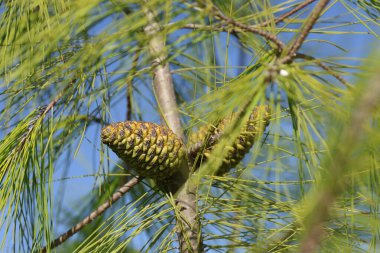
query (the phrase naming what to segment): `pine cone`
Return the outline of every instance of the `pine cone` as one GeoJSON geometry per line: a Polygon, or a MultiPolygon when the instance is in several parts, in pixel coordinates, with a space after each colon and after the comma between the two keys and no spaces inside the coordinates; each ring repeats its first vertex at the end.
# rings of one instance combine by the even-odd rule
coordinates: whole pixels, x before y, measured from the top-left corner
{"type": "Polygon", "coordinates": [[[161,180],[168,177],[181,168],[185,161],[186,154],[184,145],[180,139],[168,128],[157,124],[146,122],[127,121],[112,124],[107,126],[103,129],[101,134],[102,142],[110,147],[128,166],[136,171],[140,176],[161,180]]]}
{"type": "MultiPolygon", "coordinates": [[[[223,159],[222,164],[218,170],[217,175],[224,174],[239,163],[249,151],[254,143],[257,134],[262,133],[269,124],[270,116],[270,111],[268,106],[257,106],[249,117],[248,121],[242,127],[239,135],[230,147],[226,147],[228,150],[226,155],[223,159]]],[[[190,154],[190,158],[197,163],[197,166],[211,155],[212,151],[228,127],[230,123],[234,121],[238,114],[234,113],[228,117],[221,120],[215,124],[202,126],[199,130],[191,135],[189,140],[190,154]],[[197,157],[199,152],[195,151],[201,151],[203,155],[201,158],[197,157]]]]}

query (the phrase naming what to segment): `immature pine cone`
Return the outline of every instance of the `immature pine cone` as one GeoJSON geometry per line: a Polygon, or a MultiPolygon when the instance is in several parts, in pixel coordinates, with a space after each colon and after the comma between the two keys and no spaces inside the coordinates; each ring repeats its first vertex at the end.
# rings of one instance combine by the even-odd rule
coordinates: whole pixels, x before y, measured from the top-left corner
{"type": "Polygon", "coordinates": [[[128,166],[136,171],[141,176],[162,180],[170,176],[182,166],[185,160],[186,153],[182,141],[168,128],[157,124],[146,122],[127,121],[112,124],[107,126],[103,129],[101,134],[102,142],[110,147],[128,166]]]}
{"type": "MultiPolygon", "coordinates": [[[[270,120],[270,111],[268,106],[257,106],[249,117],[248,121],[243,126],[238,137],[233,142],[232,146],[226,147],[228,150],[226,155],[223,159],[223,163],[217,171],[217,175],[221,175],[227,172],[238,164],[250,150],[255,141],[256,135],[262,133],[268,125],[270,120]]],[[[193,161],[197,160],[197,166],[211,155],[212,151],[224,133],[224,131],[228,128],[230,123],[234,121],[238,113],[234,113],[228,117],[221,120],[215,124],[202,126],[199,130],[191,135],[189,139],[189,147],[194,147],[203,154],[203,158],[197,156],[200,152],[194,153],[194,148],[190,148],[190,157],[193,161]]]]}

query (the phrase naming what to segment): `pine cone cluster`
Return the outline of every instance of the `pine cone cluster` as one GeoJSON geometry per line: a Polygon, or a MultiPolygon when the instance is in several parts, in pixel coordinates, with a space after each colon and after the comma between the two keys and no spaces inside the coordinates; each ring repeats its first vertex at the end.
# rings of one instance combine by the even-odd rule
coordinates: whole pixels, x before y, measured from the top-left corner
{"type": "MultiPolygon", "coordinates": [[[[187,153],[184,145],[181,139],[168,128],[157,124],[147,122],[127,121],[112,124],[107,126],[103,129],[101,134],[102,142],[111,148],[126,164],[130,168],[134,169],[138,175],[151,178],[163,182],[175,173],[180,171],[182,167],[186,165],[187,159],[187,153]]],[[[269,123],[270,117],[269,106],[257,106],[243,125],[238,136],[234,141],[231,146],[227,147],[228,151],[220,167],[217,172],[218,175],[224,174],[237,165],[249,151],[253,144],[257,135],[263,132],[269,123]]],[[[213,150],[229,127],[236,119],[240,114],[235,113],[221,120],[212,125],[207,125],[203,126],[196,132],[191,135],[189,139],[189,158],[198,166],[210,156],[213,150]]]]}
{"type": "Polygon", "coordinates": [[[157,124],[147,122],[127,121],[112,124],[105,127],[102,131],[101,138],[103,143],[110,147],[129,167],[133,169],[141,176],[161,180],[167,178],[180,169],[186,161],[186,152],[183,143],[179,137],[168,128],[157,124]]]}
{"type": "MultiPolygon", "coordinates": [[[[237,138],[233,141],[232,146],[225,147],[229,150],[223,160],[222,164],[218,170],[217,175],[223,174],[227,172],[238,164],[250,150],[255,140],[256,136],[264,131],[270,120],[270,111],[268,106],[257,106],[249,117],[248,121],[244,123],[237,138]]],[[[234,112],[232,115],[217,122],[215,124],[202,126],[199,130],[191,135],[189,139],[190,154],[190,158],[198,166],[208,158],[230,124],[235,121],[238,114],[234,112]],[[204,155],[202,157],[198,154],[204,155]]]]}

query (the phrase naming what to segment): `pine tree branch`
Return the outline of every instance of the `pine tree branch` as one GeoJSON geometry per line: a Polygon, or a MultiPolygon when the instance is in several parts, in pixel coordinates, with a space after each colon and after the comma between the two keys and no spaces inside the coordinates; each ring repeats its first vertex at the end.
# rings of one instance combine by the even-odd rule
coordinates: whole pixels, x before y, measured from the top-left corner
{"type": "MultiPolygon", "coordinates": [[[[181,127],[179,114],[175,96],[173,82],[168,63],[166,61],[167,57],[167,53],[165,49],[165,37],[160,32],[160,27],[156,20],[156,15],[153,10],[149,9],[149,0],[144,0],[143,8],[149,23],[144,29],[146,34],[150,37],[149,46],[150,52],[154,59],[153,62],[153,84],[158,103],[165,120],[169,128],[185,142],[184,132],[181,127]]],[[[197,211],[197,201],[196,186],[188,182],[178,191],[176,202],[178,212],[177,221],[178,236],[180,247],[180,252],[183,253],[191,252],[195,253],[203,251],[200,223],[197,211]]],[[[188,178],[189,172],[189,166],[167,180],[177,183],[171,187],[170,192],[175,193],[180,185],[188,178]]]]}
{"type": "MultiPolygon", "coordinates": [[[[317,0],[307,0],[293,8],[293,9],[285,13],[279,17],[274,19],[274,24],[277,24],[281,22],[290,16],[301,10],[312,3],[316,1],[317,0]]],[[[260,27],[267,26],[272,23],[270,22],[272,21],[268,21],[252,26],[253,27],[260,27]]]]}
{"type": "Polygon", "coordinates": [[[339,75],[335,72],[328,66],[317,59],[311,56],[304,54],[300,53],[296,53],[296,58],[300,58],[304,59],[311,60],[315,61],[315,63],[330,74],[348,88],[351,87],[353,86],[348,82],[341,76],[339,75]]]}
{"type": "MultiPolygon", "coordinates": [[[[204,25],[200,24],[188,23],[190,24],[185,24],[180,27],[180,29],[193,29],[204,30],[215,31],[226,32],[231,31],[229,32],[236,33],[240,31],[233,28],[230,28],[223,26],[220,24],[208,25],[204,25]]],[[[176,24],[175,23],[171,23],[168,25],[172,26],[176,24]]]]}
{"type": "Polygon", "coordinates": [[[72,236],[81,230],[87,225],[91,223],[94,220],[101,215],[110,207],[137,184],[143,179],[136,176],[134,177],[121,187],[111,196],[110,200],[106,202],[101,205],[94,211],[80,222],[71,228],[51,242],[49,246],[45,246],[38,252],[45,253],[48,249],[50,250],[60,245],[72,236]]]}
{"type": "MultiPolygon", "coordinates": [[[[31,133],[35,127],[35,123],[36,123],[38,119],[43,119],[49,111],[53,109],[54,107],[60,100],[64,95],[67,90],[75,83],[76,79],[72,79],[69,83],[57,96],[55,96],[53,100],[48,104],[40,107],[37,111],[37,115],[29,122],[28,131],[23,135],[18,143],[17,147],[18,148],[13,151],[17,152],[21,150],[28,139],[31,133]]],[[[5,174],[5,171],[1,171],[0,174],[0,181],[1,183],[5,174]]]]}
{"type": "MultiPolygon", "coordinates": [[[[273,24],[277,24],[281,22],[290,16],[301,10],[316,1],[317,0],[307,0],[300,4],[295,7],[289,11],[285,13],[279,17],[274,19],[273,24]]],[[[228,27],[222,27],[212,26],[197,24],[186,24],[181,27],[181,28],[194,29],[213,30],[222,31],[228,31],[228,27]]],[[[260,27],[264,27],[269,25],[273,22],[269,21],[266,21],[262,23],[249,26],[251,29],[255,29],[255,30],[260,27]]],[[[234,29],[231,31],[238,32],[238,30],[234,29]]]]}
{"type": "MultiPolygon", "coordinates": [[[[317,0],[307,0],[300,4],[295,7],[289,11],[285,13],[279,17],[274,19],[273,24],[277,24],[281,22],[290,16],[301,10],[316,1],[317,0]]],[[[186,24],[181,27],[181,28],[194,29],[213,30],[222,31],[228,31],[228,27],[222,27],[210,26],[198,24],[186,24]]],[[[250,28],[255,29],[259,28],[260,27],[264,27],[269,25],[273,22],[269,21],[265,21],[265,22],[258,24],[249,26],[250,28]]],[[[238,30],[234,29],[231,31],[238,32],[238,30]]]]}
{"type": "Polygon", "coordinates": [[[320,16],[322,12],[330,0],[321,0],[315,7],[312,12],[307,19],[301,30],[298,35],[294,41],[290,46],[286,55],[283,59],[282,57],[281,63],[288,63],[292,61],[296,56],[296,54],[300,48],[313,27],[320,16]]]}
{"type": "MultiPolygon", "coordinates": [[[[325,70],[340,82],[347,87],[351,87],[351,84],[346,81],[343,77],[339,75],[335,72],[328,66],[317,59],[311,56],[300,53],[296,53],[296,54],[295,58],[299,58],[311,60],[314,60],[316,64],[320,67],[325,70]]],[[[191,29],[207,30],[216,31],[227,32],[229,31],[234,34],[236,34],[242,31],[243,30],[235,29],[231,29],[226,27],[218,26],[210,26],[198,24],[185,24],[180,28],[191,29]]]]}
{"type": "Polygon", "coordinates": [[[339,81],[347,87],[351,87],[351,84],[346,81],[343,77],[339,75],[335,72],[328,66],[321,62],[317,60],[316,59],[316,64],[326,71],[339,81]]]}
{"type": "Polygon", "coordinates": [[[241,30],[254,33],[259,35],[272,42],[277,45],[277,49],[280,53],[285,47],[285,44],[275,35],[264,31],[258,28],[248,25],[239,22],[230,17],[225,16],[222,12],[215,7],[213,9],[214,15],[222,20],[223,20],[228,24],[241,30]]]}
{"type": "Polygon", "coordinates": [[[72,79],[68,84],[49,104],[45,106],[43,111],[40,116],[42,117],[46,115],[50,110],[54,108],[54,107],[64,95],[67,90],[71,87],[73,86],[77,79],[72,79]]]}

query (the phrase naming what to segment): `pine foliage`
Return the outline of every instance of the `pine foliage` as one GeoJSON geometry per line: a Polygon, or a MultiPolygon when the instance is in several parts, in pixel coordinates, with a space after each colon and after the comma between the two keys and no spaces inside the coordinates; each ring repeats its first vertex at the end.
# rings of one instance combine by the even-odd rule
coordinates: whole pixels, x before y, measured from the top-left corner
{"type": "Polygon", "coordinates": [[[379,47],[379,6],[376,1],[327,1],[314,25],[307,26],[322,1],[272,1],[214,0],[200,1],[128,0],[124,1],[8,0],[0,3],[0,252],[38,252],[44,249],[51,252],[179,252],[176,221],[182,218],[174,195],[161,191],[152,179],[173,175],[178,167],[189,165],[197,188],[197,212],[200,216],[204,249],[209,252],[293,252],[317,249],[323,252],[379,252],[380,134],[379,47]],[[156,56],[148,44],[156,38],[145,31],[151,24],[145,10],[155,11],[160,34],[166,40],[162,61],[169,64],[186,140],[182,140],[164,126],[165,119],[159,120],[163,110],[156,102],[157,95],[152,86],[156,56]],[[79,222],[104,203],[110,203],[110,196],[137,174],[148,177],[135,185],[117,202],[74,236],[55,249],[49,246],[59,235],[79,222]],[[140,155],[145,146],[135,146],[141,128],[142,136],[156,142],[151,161],[140,155]],[[266,108],[258,128],[251,132],[251,115],[255,108],[266,108]],[[134,129],[133,146],[121,136],[127,124],[114,122],[127,122],[134,129]],[[152,137],[152,129],[164,135],[163,143],[173,143],[170,150],[152,137]],[[187,160],[191,147],[200,141],[199,150],[187,160]],[[102,143],[102,139],[120,156],[121,160],[102,143]]]}

